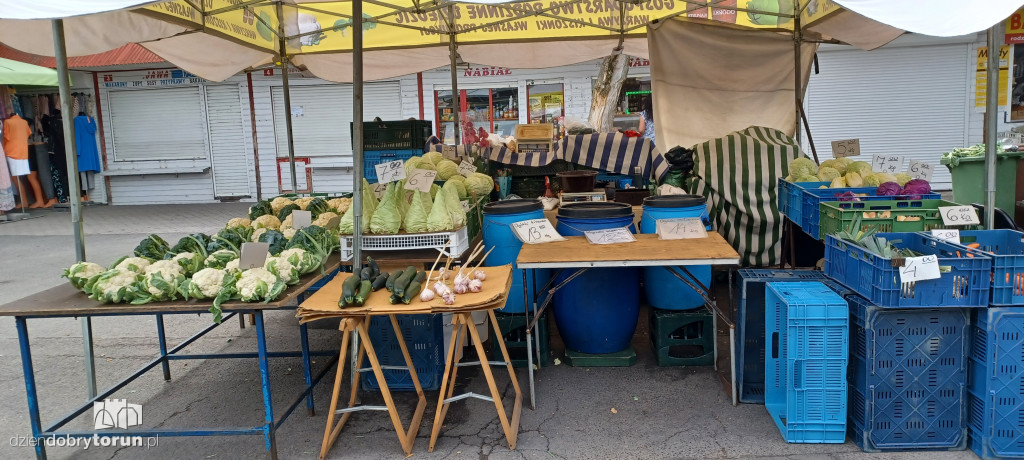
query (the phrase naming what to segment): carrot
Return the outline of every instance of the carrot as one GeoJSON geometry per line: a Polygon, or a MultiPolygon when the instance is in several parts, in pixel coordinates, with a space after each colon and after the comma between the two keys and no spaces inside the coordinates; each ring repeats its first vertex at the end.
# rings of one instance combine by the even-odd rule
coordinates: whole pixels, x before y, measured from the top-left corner
{"type": "Polygon", "coordinates": [[[980,247],[980,244],[976,242],[975,243],[971,243],[967,245],[968,248],[977,249],[981,248],[980,247]]]}

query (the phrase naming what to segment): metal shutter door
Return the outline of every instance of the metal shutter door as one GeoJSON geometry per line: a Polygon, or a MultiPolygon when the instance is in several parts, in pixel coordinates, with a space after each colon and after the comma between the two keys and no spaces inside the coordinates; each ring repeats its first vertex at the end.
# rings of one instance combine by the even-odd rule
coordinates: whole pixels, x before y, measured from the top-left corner
{"type": "MultiPolygon", "coordinates": [[[[870,51],[848,50],[819,51],[821,74],[811,76],[805,104],[812,134],[821,159],[831,158],[831,140],[859,138],[863,154],[853,159],[870,161],[873,154],[897,154],[905,157],[904,171],[913,160],[925,161],[935,166],[933,189],[950,190],[951,178],[947,169],[939,164],[941,155],[952,148],[967,145],[966,133],[969,87],[968,44],[903,47],[870,51]]],[[[809,148],[804,138],[804,149],[809,154],[809,148]]]]}
{"type": "Polygon", "coordinates": [[[211,150],[215,197],[235,197],[250,196],[248,159],[239,89],[237,85],[212,85],[206,87],[207,113],[211,150]]]}
{"type": "Polygon", "coordinates": [[[146,160],[199,159],[207,158],[207,128],[205,122],[204,107],[199,87],[176,88],[123,91],[111,91],[108,95],[109,120],[113,138],[113,156],[115,162],[146,160]]]}

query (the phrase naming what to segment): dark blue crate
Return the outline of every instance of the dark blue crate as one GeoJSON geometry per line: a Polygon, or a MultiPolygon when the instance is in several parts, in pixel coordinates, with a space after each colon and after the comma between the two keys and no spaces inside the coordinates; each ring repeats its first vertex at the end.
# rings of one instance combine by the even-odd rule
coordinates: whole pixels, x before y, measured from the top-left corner
{"type": "Polygon", "coordinates": [[[737,382],[740,402],[760,404],[764,404],[765,352],[765,287],[768,282],[791,281],[825,281],[825,276],[821,271],[796,270],[741,269],[737,273],[733,287],[733,297],[736,306],[737,360],[737,382]]]}
{"type": "Polygon", "coordinates": [[[364,172],[364,176],[368,182],[372,184],[377,182],[377,175],[375,165],[398,160],[406,161],[414,156],[422,155],[422,150],[416,149],[406,149],[404,150],[385,150],[365,151],[363,164],[364,172]]]}
{"type": "Polygon", "coordinates": [[[342,271],[342,268],[344,268],[346,272],[351,272],[350,266],[345,266],[347,267],[342,267],[326,273],[323,278],[322,278],[309,288],[297,296],[298,303],[302,303],[320,289],[327,285],[330,281],[342,271]]]}
{"type": "MultiPolygon", "coordinates": [[[[802,206],[802,220],[798,223],[804,231],[815,238],[819,238],[820,230],[820,203],[825,202],[833,202],[842,201],[836,196],[849,191],[858,194],[866,194],[866,196],[858,196],[855,201],[886,201],[906,199],[910,199],[910,196],[876,196],[877,187],[849,187],[847,188],[824,189],[808,188],[803,190],[801,194],[802,206]]],[[[941,199],[941,195],[937,192],[920,195],[914,195],[913,199],[941,199]]]]}
{"type": "Polygon", "coordinates": [[[798,225],[802,222],[802,201],[801,197],[802,193],[805,189],[816,189],[822,186],[828,186],[831,182],[801,182],[795,183],[786,181],[781,178],[778,181],[778,190],[777,194],[779,203],[779,209],[782,214],[798,225]]]}
{"type": "Polygon", "coordinates": [[[949,245],[918,233],[879,233],[875,235],[892,242],[896,248],[909,249],[925,255],[937,255],[940,267],[949,267],[950,271],[942,273],[940,278],[903,285],[900,280],[898,268],[892,266],[892,260],[873,253],[864,248],[837,238],[833,235],[827,235],[824,270],[826,274],[866,298],[874,305],[890,308],[978,307],[988,305],[991,259],[983,256],[957,257],[956,248],[950,249],[949,245]]]}
{"type": "MultiPolygon", "coordinates": [[[[419,315],[396,315],[423,391],[439,389],[444,370],[446,350],[443,350],[443,326],[441,314],[423,314],[419,315]]],[[[368,328],[372,343],[381,366],[407,366],[388,316],[373,316],[370,321],[368,328]]],[[[409,371],[402,369],[383,369],[389,390],[394,391],[406,391],[415,390],[409,371]]],[[[361,373],[362,386],[364,390],[379,390],[379,385],[373,371],[368,371],[361,373]]],[[[370,368],[368,360],[364,359],[363,368],[370,368]]]]}
{"type": "Polygon", "coordinates": [[[848,305],[844,299],[820,282],[768,282],[765,296],[766,308],[765,406],[786,441],[792,443],[845,443],[847,410],[847,372],[849,346],[848,305]]]}
{"type": "Polygon", "coordinates": [[[961,244],[956,246],[962,246],[965,252],[992,258],[992,277],[990,305],[1003,306],[1024,305],[1024,233],[1012,230],[1001,230],[964,230],[960,232],[961,244]],[[979,249],[966,248],[966,244],[979,243],[979,249]]]}
{"type": "Polygon", "coordinates": [[[855,443],[866,452],[909,450],[964,450],[967,444],[967,421],[966,404],[967,364],[970,348],[970,319],[968,309],[887,309],[871,305],[864,297],[854,294],[847,297],[850,307],[851,326],[850,337],[850,431],[855,443]]]}
{"type": "Polygon", "coordinates": [[[973,334],[969,372],[969,406],[970,448],[982,458],[1024,458],[1024,307],[994,307],[985,309],[977,309],[972,312],[973,334]]]}

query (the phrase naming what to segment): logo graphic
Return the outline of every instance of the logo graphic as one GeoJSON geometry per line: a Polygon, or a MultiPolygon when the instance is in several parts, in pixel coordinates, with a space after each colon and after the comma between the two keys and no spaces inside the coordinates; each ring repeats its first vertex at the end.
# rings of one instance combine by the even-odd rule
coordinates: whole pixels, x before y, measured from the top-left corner
{"type": "Polygon", "coordinates": [[[117,428],[126,429],[130,427],[141,425],[143,420],[143,409],[141,404],[130,404],[124,399],[105,399],[101,402],[94,402],[93,416],[95,429],[102,429],[117,428]]]}

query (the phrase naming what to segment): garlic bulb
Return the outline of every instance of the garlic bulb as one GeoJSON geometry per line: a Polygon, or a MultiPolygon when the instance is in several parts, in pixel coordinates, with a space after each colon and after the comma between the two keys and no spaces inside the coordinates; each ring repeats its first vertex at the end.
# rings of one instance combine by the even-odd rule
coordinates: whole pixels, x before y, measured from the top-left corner
{"type": "Polygon", "coordinates": [[[447,305],[451,305],[455,303],[455,295],[453,292],[449,291],[442,295],[443,302],[447,305]]]}
{"type": "Polygon", "coordinates": [[[479,279],[474,279],[469,282],[469,290],[472,292],[480,292],[482,289],[482,281],[479,279]]]}
{"type": "Polygon", "coordinates": [[[427,288],[423,290],[419,296],[420,301],[427,302],[428,302],[434,299],[435,295],[434,291],[428,288],[427,288]]]}
{"type": "Polygon", "coordinates": [[[486,273],[482,270],[476,270],[474,273],[474,278],[478,280],[482,281],[486,279],[486,273]]]}
{"type": "Polygon", "coordinates": [[[457,294],[464,294],[469,291],[468,290],[468,285],[458,284],[457,283],[454,287],[454,292],[457,294]]]}

